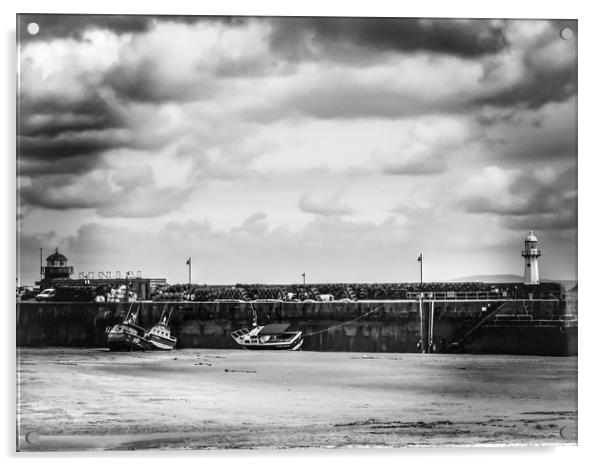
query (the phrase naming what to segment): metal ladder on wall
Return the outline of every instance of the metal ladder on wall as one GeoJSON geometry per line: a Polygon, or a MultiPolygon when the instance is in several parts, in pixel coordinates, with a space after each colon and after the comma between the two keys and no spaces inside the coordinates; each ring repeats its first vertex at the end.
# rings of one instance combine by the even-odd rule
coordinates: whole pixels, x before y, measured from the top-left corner
{"type": "Polygon", "coordinates": [[[444,348],[441,352],[446,353],[452,348],[457,348],[468,338],[475,332],[480,328],[503,308],[510,302],[504,302],[496,308],[488,313],[484,316],[460,338],[453,341],[444,348]]]}

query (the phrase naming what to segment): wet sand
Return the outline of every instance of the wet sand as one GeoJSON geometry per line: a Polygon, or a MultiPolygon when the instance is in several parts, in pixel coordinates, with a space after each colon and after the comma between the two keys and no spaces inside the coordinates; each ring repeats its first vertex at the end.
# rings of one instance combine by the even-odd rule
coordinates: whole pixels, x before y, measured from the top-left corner
{"type": "Polygon", "coordinates": [[[145,353],[112,353],[103,349],[18,349],[18,449],[23,451],[40,450],[140,449],[287,448],[346,447],[362,446],[385,447],[495,444],[544,445],[575,444],[577,440],[577,359],[544,357],[398,354],[385,353],[257,352],[238,350],[185,350],[145,353]]]}

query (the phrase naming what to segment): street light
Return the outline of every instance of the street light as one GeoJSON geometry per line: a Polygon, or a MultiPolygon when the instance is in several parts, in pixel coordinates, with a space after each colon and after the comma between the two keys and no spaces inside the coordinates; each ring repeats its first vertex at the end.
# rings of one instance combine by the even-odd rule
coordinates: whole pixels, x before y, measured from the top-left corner
{"type": "Polygon", "coordinates": [[[191,258],[190,256],[186,262],[186,265],[188,265],[188,275],[189,281],[188,279],[188,284],[191,285],[191,258]]]}
{"type": "Polygon", "coordinates": [[[424,338],[424,334],[422,302],[422,293],[423,271],[423,255],[421,252],[417,259],[420,264],[420,285],[418,297],[419,312],[420,328],[420,337],[419,346],[421,353],[425,353],[424,338]]]}

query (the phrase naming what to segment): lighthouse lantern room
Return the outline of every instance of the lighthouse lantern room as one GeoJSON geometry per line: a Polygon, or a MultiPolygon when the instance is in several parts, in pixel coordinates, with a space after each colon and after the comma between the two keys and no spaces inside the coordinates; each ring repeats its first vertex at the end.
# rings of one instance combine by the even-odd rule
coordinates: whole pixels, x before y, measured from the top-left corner
{"type": "Polygon", "coordinates": [[[58,248],[57,248],[54,253],[47,257],[47,264],[45,267],[41,267],[41,273],[43,277],[40,283],[41,288],[50,287],[55,279],[68,279],[73,273],[73,267],[68,265],[68,259],[63,254],[59,253],[58,248]]]}
{"type": "Polygon", "coordinates": [[[531,229],[525,239],[525,245],[521,255],[525,258],[524,279],[524,285],[532,285],[539,284],[539,280],[538,259],[541,255],[541,251],[538,247],[538,240],[531,229]]]}

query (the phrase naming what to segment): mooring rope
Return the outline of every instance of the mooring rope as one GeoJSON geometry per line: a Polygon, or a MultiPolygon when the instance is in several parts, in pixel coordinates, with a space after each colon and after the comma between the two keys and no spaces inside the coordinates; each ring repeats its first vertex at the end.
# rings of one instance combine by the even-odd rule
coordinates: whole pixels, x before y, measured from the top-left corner
{"type": "Polygon", "coordinates": [[[385,306],[384,304],[358,317],[348,321],[327,328],[322,330],[310,333],[304,334],[304,337],[312,336],[318,334],[326,332],[331,330],[345,325],[358,320],[368,315],[377,311],[385,306]]]}

